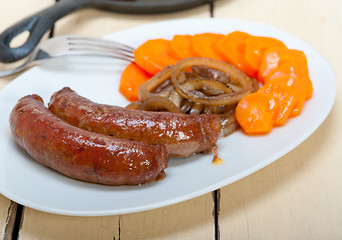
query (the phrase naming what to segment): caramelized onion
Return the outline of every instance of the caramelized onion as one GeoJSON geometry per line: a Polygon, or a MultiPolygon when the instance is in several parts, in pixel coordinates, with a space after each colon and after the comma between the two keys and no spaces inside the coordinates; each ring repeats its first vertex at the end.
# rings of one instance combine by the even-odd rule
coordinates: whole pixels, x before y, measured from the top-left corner
{"type": "MultiPolygon", "coordinates": [[[[229,105],[237,103],[241,98],[252,92],[253,88],[253,84],[251,79],[245,74],[239,70],[235,67],[227,63],[218,60],[205,58],[194,57],[192,58],[187,58],[180,61],[172,68],[171,73],[171,80],[174,86],[183,97],[188,99],[194,101],[204,104],[211,105],[229,105]],[[209,68],[218,70],[229,75],[231,79],[238,82],[242,90],[233,93],[229,93],[217,84],[211,84],[207,87],[213,90],[221,90],[225,92],[222,94],[212,96],[208,95],[200,95],[183,87],[181,83],[183,82],[182,72],[188,69],[195,65],[204,66],[209,68]]],[[[219,82],[221,81],[213,80],[209,82],[219,82]]]]}
{"type": "Polygon", "coordinates": [[[154,111],[166,111],[193,115],[200,114],[211,114],[220,121],[221,127],[221,135],[226,136],[233,132],[238,126],[235,116],[235,108],[238,101],[246,95],[257,90],[259,86],[258,82],[254,79],[249,78],[248,76],[233,66],[227,63],[212,59],[195,57],[197,58],[189,58],[179,61],[176,65],[167,67],[139,87],[139,102],[134,102],[127,106],[127,108],[154,111]]]}
{"type": "Polygon", "coordinates": [[[149,111],[164,111],[180,113],[180,109],[176,106],[175,106],[173,102],[172,102],[166,98],[157,96],[154,96],[147,99],[143,102],[136,102],[136,104],[132,104],[128,105],[127,108],[144,110],[149,111]]]}
{"type": "Polygon", "coordinates": [[[154,96],[158,96],[158,94],[154,94],[155,90],[159,89],[159,93],[161,89],[165,88],[165,85],[168,86],[164,83],[170,83],[171,85],[171,81],[166,81],[171,78],[171,74],[172,66],[168,66],[140,86],[138,92],[139,99],[142,103],[143,102],[150,97],[154,96]]]}

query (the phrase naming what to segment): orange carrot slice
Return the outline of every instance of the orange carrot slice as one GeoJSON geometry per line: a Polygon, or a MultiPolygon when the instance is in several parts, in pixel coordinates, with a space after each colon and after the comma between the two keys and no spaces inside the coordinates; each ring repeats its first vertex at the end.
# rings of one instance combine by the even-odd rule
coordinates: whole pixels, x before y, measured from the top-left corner
{"type": "Polygon", "coordinates": [[[212,59],[222,60],[220,56],[216,53],[215,49],[215,45],[225,36],[223,34],[207,33],[203,33],[201,34],[195,34],[192,38],[192,44],[193,50],[196,56],[199,57],[214,58],[212,59]]]}
{"type": "Polygon", "coordinates": [[[194,57],[195,55],[192,48],[192,36],[190,35],[175,35],[171,41],[170,44],[171,44],[171,48],[170,52],[172,56],[176,59],[181,59],[190,57],[194,57]]]}
{"type": "Polygon", "coordinates": [[[236,108],[236,118],[238,122],[244,131],[248,134],[265,134],[270,132],[273,126],[273,122],[276,105],[274,101],[273,97],[270,96],[262,92],[256,92],[246,96],[240,100],[236,108]]]}
{"type": "Polygon", "coordinates": [[[298,116],[300,113],[305,101],[306,90],[303,83],[300,79],[293,77],[289,75],[283,75],[269,81],[262,87],[257,91],[266,93],[274,98],[278,106],[275,116],[274,121],[275,126],[281,126],[285,124],[289,117],[298,116]]]}
{"type": "Polygon", "coordinates": [[[291,112],[289,117],[295,117],[299,115],[300,114],[304,104],[306,100],[307,92],[306,86],[305,82],[301,79],[291,75],[281,75],[283,76],[276,77],[271,80],[272,81],[285,83],[288,87],[292,89],[296,97],[295,104],[292,111],[291,112]]]}
{"type": "Polygon", "coordinates": [[[235,66],[248,75],[252,77],[257,77],[257,71],[253,69],[245,59],[245,50],[247,37],[251,36],[247,33],[238,31],[233,31],[235,32],[230,33],[224,37],[219,41],[215,47],[216,51],[220,56],[223,60],[235,66]]]}
{"type": "Polygon", "coordinates": [[[311,81],[308,75],[302,72],[299,68],[288,63],[279,66],[272,70],[270,73],[265,76],[265,83],[280,76],[286,75],[290,75],[292,77],[298,78],[304,82],[306,91],[306,97],[305,99],[307,100],[311,98],[313,93],[313,86],[311,81]]]}
{"type": "Polygon", "coordinates": [[[260,67],[261,63],[264,53],[267,49],[271,47],[275,47],[286,48],[286,45],[281,41],[274,38],[269,37],[257,36],[248,36],[246,40],[245,55],[244,54],[245,59],[254,70],[254,71],[258,71],[260,67]]]}
{"type": "Polygon", "coordinates": [[[136,64],[138,65],[146,71],[154,75],[166,67],[174,64],[180,59],[176,59],[170,55],[170,41],[163,39],[153,39],[147,41],[138,47],[134,52],[134,56],[136,64]]]}
{"type": "Polygon", "coordinates": [[[258,80],[263,83],[264,83],[265,77],[273,70],[277,67],[282,65],[285,64],[290,64],[299,68],[303,73],[308,74],[308,69],[306,56],[305,56],[304,52],[303,52],[299,50],[279,48],[280,47],[271,47],[265,51],[259,70],[258,76],[258,80]]]}
{"type": "Polygon", "coordinates": [[[129,101],[137,101],[139,100],[138,93],[139,86],[145,82],[153,76],[147,72],[134,63],[130,63],[125,69],[122,74],[121,77],[120,83],[119,90],[129,101]]]}

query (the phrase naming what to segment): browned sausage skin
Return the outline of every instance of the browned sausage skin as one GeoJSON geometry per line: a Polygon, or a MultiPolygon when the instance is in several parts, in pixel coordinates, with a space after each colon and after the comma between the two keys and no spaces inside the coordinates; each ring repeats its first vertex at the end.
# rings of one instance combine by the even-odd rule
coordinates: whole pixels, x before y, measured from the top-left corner
{"type": "Polygon", "coordinates": [[[167,166],[168,156],[164,146],[158,145],[153,146],[143,143],[119,139],[112,137],[87,131],[68,124],[51,113],[45,106],[41,98],[37,95],[31,95],[21,98],[12,111],[10,117],[10,125],[13,137],[18,144],[22,147],[35,159],[42,164],[70,177],[84,181],[109,185],[121,185],[126,184],[133,185],[151,182],[164,174],[164,170],[167,166]]]}
{"type": "Polygon", "coordinates": [[[210,151],[215,146],[220,134],[220,127],[219,123],[214,117],[207,115],[202,115],[190,116],[185,114],[162,112],[152,112],[137,110],[133,110],[120,107],[95,103],[79,95],[69,88],[63,88],[52,96],[49,105],[49,109],[60,118],[75,126],[91,131],[126,139],[130,139],[144,142],[150,144],[161,144],[166,146],[167,151],[171,157],[186,157],[195,153],[206,151],[210,151]]]}

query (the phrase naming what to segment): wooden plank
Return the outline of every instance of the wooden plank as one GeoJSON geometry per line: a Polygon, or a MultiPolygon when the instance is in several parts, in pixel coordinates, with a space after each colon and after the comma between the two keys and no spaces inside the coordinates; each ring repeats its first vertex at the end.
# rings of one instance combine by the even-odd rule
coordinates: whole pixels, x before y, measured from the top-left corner
{"type": "MultiPolygon", "coordinates": [[[[221,239],[342,239],[341,225],[342,221],[342,179],[340,171],[342,164],[341,160],[342,152],[341,118],[342,112],[340,94],[342,89],[338,87],[337,100],[332,112],[326,121],[313,135],[297,148],[276,162],[244,179],[221,189],[221,206],[219,221],[221,239]]],[[[223,17],[229,12],[231,17],[261,22],[284,30],[302,39],[318,50],[332,64],[337,76],[338,83],[341,83],[342,69],[340,68],[342,47],[340,43],[342,39],[341,27],[342,19],[340,12],[342,8],[342,3],[336,0],[325,2],[311,0],[299,1],[294,0],[282,1],[254,0],[243,0],[237,1],[217,2],[214,13],[214,17],[223,17]]]]}
{"type": "Polygon", "coordinates": [[[342,235],[341,226],[342,218],[341,214],[342,204],[341,185],[341,179],[337,170],[332,170],[331,165],[340,170],[341,164],[337,158],[326,159],[321,151],[316,151],[311,154],[305,153],[309,149],[316,149],[321,133],[328,129],[326,122],[318,132],[298,148],[264,169],[221,190],[221,208],[219,220],[222,239],[341,239],[342,235]]]}
{"type": "Polygon", "coordinates": [[[139,213],[124,215],[120,216],[120,239],[125,240],[133,239],[150,240],[158,239],[173,240],[183,239],[192,240],[204,239],[211,240],[215,240],[215,222],[213,214],[214,208],[214,203],[212,194],[207,194],[205,195],[185,202],[162,208],[150,211],[139,213]]]}
{"type": "Polygon", "coordinates": [[[65,216],[46,213],[38,211],[28,208],[24,208],[22,222],[22,226],[19,232],[19,239],[23,239],[27,240],[32,239],[58,239],[69,240],[80,239],[84,240],[107,239],[118,239],[114,238],[118,231],[119,220],[119,216],[93,217],[81,217],[65,216]]]}
{"type": "Polygon", "coordinates": [[[214,240],[214,219],[212,214],[213,208],[213,199],[210,193],[193,200],[158,209],[138,213],[114,216],[96,217],[78,217],[55,215],[34,210],[29,208],[25,208],[23,214],[23,222],[19,234],[19,239],[23,239],[27,240],[34,239],[80,239],[84,240],[103,239],[119,239],[123,240],[128,239],[177,239],[187,239],[192,240],[203,239],[214,240]]]}

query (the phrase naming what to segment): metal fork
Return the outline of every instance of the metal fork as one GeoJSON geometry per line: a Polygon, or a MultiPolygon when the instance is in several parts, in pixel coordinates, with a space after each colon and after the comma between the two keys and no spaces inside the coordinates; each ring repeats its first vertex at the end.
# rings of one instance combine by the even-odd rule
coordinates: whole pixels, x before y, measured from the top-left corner
{"type": "Polygon", "coordinates": [[[79,36],[65,35],[67,36],[62,36],[51,38],[43,42],[36,47],[29,56],[27,60],[21,65],[13,69],[11,69],[0,71],[0,77],[11,75],[22,71],[31,66],[43,63],[49,60],[61,57],[70,56],[93,56],[108,57],[133,62],[134,58],[133,54],[134,48],[120,43],[108,40],[98,38],[79,36]]]}

